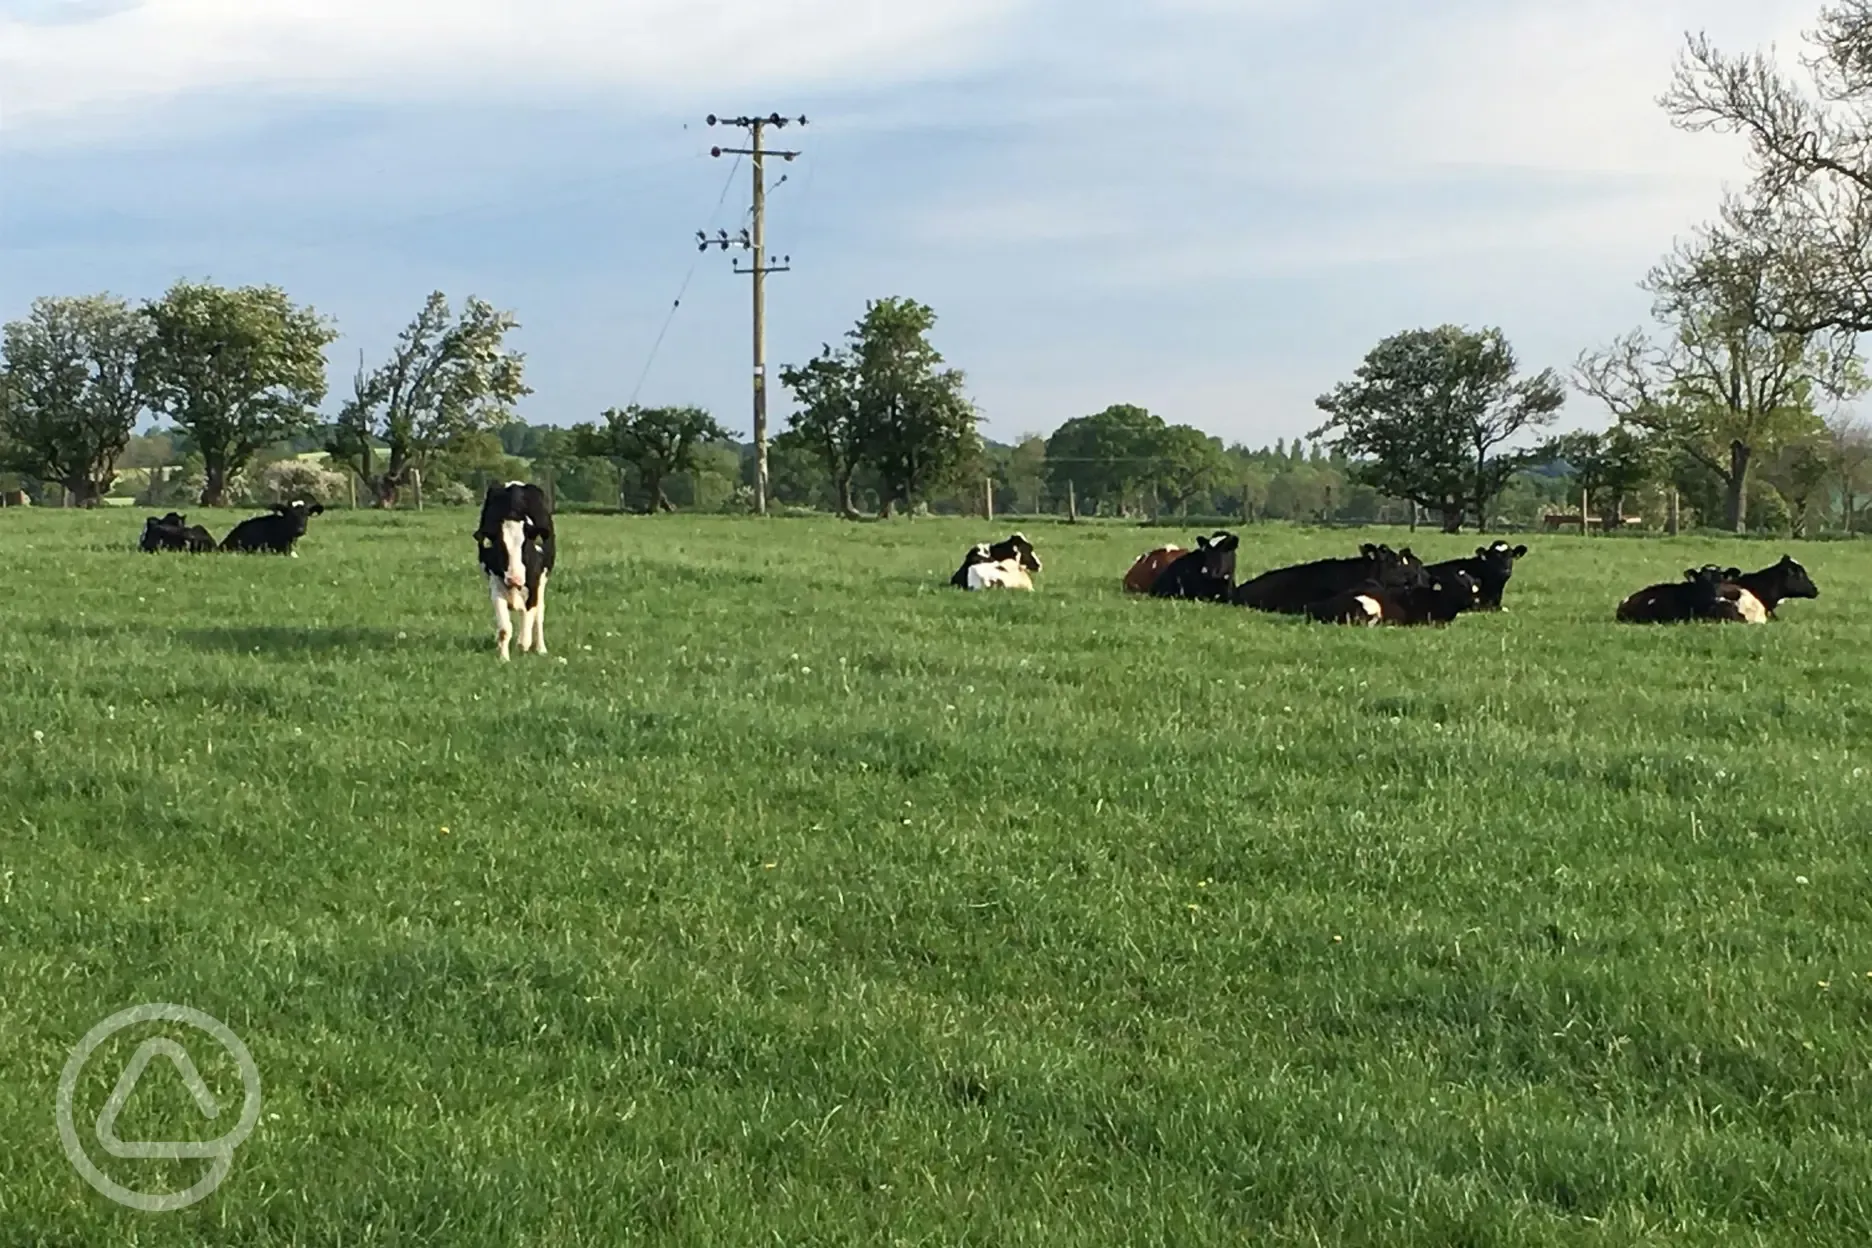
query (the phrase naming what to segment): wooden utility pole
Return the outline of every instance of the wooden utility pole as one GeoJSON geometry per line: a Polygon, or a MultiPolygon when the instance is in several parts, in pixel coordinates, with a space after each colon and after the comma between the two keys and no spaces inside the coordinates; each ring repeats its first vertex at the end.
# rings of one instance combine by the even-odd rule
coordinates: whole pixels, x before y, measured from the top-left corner
{"type": "Polygon", "coordinates": [[[771,151],[762,146],[765,127],[778,129],[790,124],[807,125],[807,117],[787,118],[775,113],[765,117],[722,118],[710,113],[706,120],[711,127],[719,124],[742,127],[750,132],[751,146],[745,149],[712,146],[711,155],[717,158],[725,154],[750,156],[752,169],[752,230],[731,238],[724,229],[715,240],[698,231],[699,248],[740,246],[752,252],[752,264],[745,269],[736,262],[734,272],[752,275],[753,429],[756,451],[755,501],[757,514],[767,515],[769,468],[766,404],[764,279],[767,273],[790,271],[790,256],[783,256],[780,265],[767,265],[764,232],[765,202],[764,159],[771,154],[791,163],[800,153],[796,151],[771,151]]]}

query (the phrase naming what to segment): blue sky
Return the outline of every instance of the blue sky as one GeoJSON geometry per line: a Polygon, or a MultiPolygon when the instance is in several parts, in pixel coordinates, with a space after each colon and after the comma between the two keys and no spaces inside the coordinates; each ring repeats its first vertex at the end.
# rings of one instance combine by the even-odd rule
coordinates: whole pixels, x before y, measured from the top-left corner
{"type": "MultiPolygon", "coordinates": [[[[1673,131],[1656,103],[1687,29],[1739,51],[1772,42],[1791,55],[1814,0],[1417,0],[1412,5],[1301,0],[310,0],[0,0],[0,320],[19,316],[36,294],[158,295],[176,277],[275,283],[339,321],[331,358],[334,409],[360,358],[376,361],[433,288],[515,310],[534,391],[525,418],[568,424],[630,400],[673,299],[688,284],[638,398],[702,404],[743,435],[750,424],[749,283],[720,251],[696,252],[694,231],[743,224],[749,172],[717,159],[707,149],[742,137],[701,124],[708,112],[805,114],[812,124],[779,133],[802,159],[770,165],[769,243],[795,266],[768,282],[770,368],[804,360],[851,325],[869,297],[910,295],[937,310],[936,346],[967,373],[988,435],[1006,440],[1121,401],[1251,444],[1302,434],[1319,422],[1312,403],[1386,333],[1445,321],[1502,326],[1526,367],[1559,366],[1645,319],[1642,272],[1747,176],[1738,139],[1673,131]]],[[[1598,424],[1603,416],[1575,397],[1562,424],[1598,424]]],[[[775,386],[774,430],[789,404],[775,386]]]]}

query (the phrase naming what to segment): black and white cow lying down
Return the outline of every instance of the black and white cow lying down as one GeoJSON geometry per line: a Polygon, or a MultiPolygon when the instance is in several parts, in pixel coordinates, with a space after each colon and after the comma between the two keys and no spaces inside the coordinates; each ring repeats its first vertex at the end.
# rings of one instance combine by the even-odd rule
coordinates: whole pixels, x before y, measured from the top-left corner
{"type": "Polygon", "coordinates": [[[222,541],[220,550],[230,552],[250,553],[267,552],[285,554],[296,557],[295,542],[307,533],[309,517],[323,513],[322,503],[293,502],[272,504],[268,514],[251,517],[237,524],[222,541]]]}
{"type": "Polygon", "coordinates": [[[553,522],[544,493],[537,485],[515,481],[489,486],[475,533],[481,566],[489,586],[494,613],[498,658],[506,662],[513,633],[512,612],[520,612],[519,646],[522,652],[548,653],[543,632],[545,587],[557,556],[553,522]]]}
{"type": "Polygon", "coordinates": [[[1818,598],[1819,591],[1804,567],[1786,554],[1777,563],[1751,573],[1711,564],[1698,569],[1685,569],[1683,581],[1654,584],[1633,593],[1619,604],[1614,617],[1621,623],[1666,623],[1700,619],[1761,624],[1775,618],[1775,608],[1788,598],[1818,598]]]}
{"type": "Polygon", "coordinates": [[[1447,625],[1460,613],[1477,609],[1481,593],[1479,583],[1462,568],[1452,568],[1432,577],[1427,585],[1385,586],[1372,582],[1307,606],[1303,614],[1319,622],[1372,625],[1447,625]]]}
{"type": "Polygon", "coordinates": [[[1308,607],[1371,584],[1385,589],[1427,585],[1430,581],[1422,562],[1408,547],[1393,551],[1389,546],[1365,543],[1356,557],[1317,560],[1268,571],[1236,586],[1229,596],[1234,605],[1283,614],[1303,615],[1308,607]]]}
{"type": "Polygon", "coordinates": [[[164,551],[185,551],[191,553],[213,552],[217,545],[207,530],[199,525],[187,525],[184,515],[172,511],[161,517],[148,517],[139,544],[142,551],[149,553],[164,551]]]}
{"type": "Polygon", "coordinates": [[[1148,590],[1150,596],[1225,603],[1233,589],[1239,536],[1219,529],[1211,536],[1199,536],[1196,540],[1196,548],[1182,553],[1158,574],[1148,590]]]}
{"type": "Polygon", "coordinates": [[[1502,594],[1513,573],[1515,561],[1527,554],[1528,548],[1524,545],[1509,546],[1508,542],[1497,540],[1488,546],[1477,548],[1473,556],[1437,562],[1426,566],[1424,571],[1433,578],[1459,569],[1476,582],[1479,591],[1475,609],[1486,611],[1503,610],[1502,594]]]}
{"type": "Polygon", "coordinates": [[[1041,562],[1030,541],[1018,532],[997,543],[978,543],[968,551],[962,564],[952,576],[950,585],[967,590],[1002,588],[1029,590],[1034,588],[1030,574],[1041,571],[1041,562]]]}

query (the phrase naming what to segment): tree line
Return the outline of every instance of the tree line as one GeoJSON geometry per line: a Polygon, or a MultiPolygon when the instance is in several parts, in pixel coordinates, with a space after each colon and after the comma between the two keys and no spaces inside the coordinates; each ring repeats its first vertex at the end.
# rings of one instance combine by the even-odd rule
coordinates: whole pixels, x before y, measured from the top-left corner
{"type": "MultiPolygon", "coordinates": [[[[996,511],[1416,524],[1425,517],[1449,530],[1529,525],[1559,507],[1598,512],[1612,528],[1633,508],[1655,523],[1668,496],[1687,525],[1790,532],[1861,528],[1872,463],[1872,433],[1846,410],[1869,387],[1856,336],[1872,327],[1872,101],[1872,77],[1859,50],[1872,44],[1872,6],[1850,5],[1822,14],[1807,93],[1761,53],[1730,57],[1693,38],[1663,104],[1679,127],[1738,129],[1752,148],[1755,181],[1643,276],[1652,321],[1577,356],[1567,377],[1550,367],[1525,373],[1501,328],[1439,325],[1390,334],[1315,404],[1324,419],[1301,441],[1249,449],[1125,402],[1002,445],[984,438],[964,377],[931,343],[936,313],[911,298],[874,300],[840,341],[777,374],[795,403],[770,451],[770,493],[776,505],[848,515],[996,511]],[[1570,389],[1597,401],[1609,419],[1602,430],[1550,432],[1570,389]]],[[[415,486],[436,503],[468,503],[487,479],[546,474],[564,502],[655,509],[750,510],[753,452],[696,405],[612,408],[570,428],[521,422],[525,358],[505,345],[516,318],[472,296],[458,311],[437,291],[372,367],[363,360],[334,418],[322,416],[332,322],[273,286],[226,287],[185,281],[137,307],[110,295],[43,298],[0,332],[0,468],[19,486],[93,506],[139,473],[139,498],[215,505],[270,494],[360,494],[368,506],[398,507],[415,486]],[[134,434],[146,415],[160,428],[134,434]]]]}

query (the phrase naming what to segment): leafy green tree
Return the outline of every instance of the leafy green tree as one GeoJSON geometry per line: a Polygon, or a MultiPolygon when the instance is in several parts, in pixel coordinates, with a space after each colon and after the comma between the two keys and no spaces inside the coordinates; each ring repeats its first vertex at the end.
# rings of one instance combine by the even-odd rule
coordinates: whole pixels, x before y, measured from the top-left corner
{"type": "MultiPolygon", "coordinates": [[[[849,520],[861,517],[854,498],[854,480],[864,461],[866,430],[861,420],[859,397],[861,369],[855,353],[849,346],[836,348],[827,343],[820,354],[801,367],[784,367],[779,374],[800,407],[788,416],[788,428],[770,447],[770,482],[774,472],[773,451],[783,439],[794,449],[808,449],[819,458],[835,489],[839,512],[849,520]]],[[[796,468],[788,473],[798,476],[796,468]]]]}
{"type": "Polygon", "coordinates": [[[1840,488],[1841,526],[1848,533],[1854,533],[1858,499],[1868,487],[1868,478],[1872,476],[1872,427],[1860,418],[1839,414],[1828,420],[1827,425],[1831,467],[1840,488]]]}
{"type": "Polygon", "coordinates": [[[731,435],[702,408],[691,406],[645,408],[634,404],[624,409],[609,409],[603,413],[603,426],[587,422],[573,427],[573,444],[579,456],[608,459],[621,468],[634,468],[639,475],[649,499],[647,510],[675,511],[663,483],[677,473],[695,472],[700,464],[699,452],[709,444],[731,441],[731,435]]]}
{"type": "Polygon", "coordinates": [[[504,337],[518,325],[514,316],[470,295],[456,320],[444,294],[436,290],[401,335],[390,359],[366,375],[360,363],[352,397],[342,408],[328,452],[352,466],[379,507],[393,507],[413,472],[426,468],[434,456],[469,434],[498,429],[514,422],[513,404],[532,390],[523,382],[524,355],[505,349],[504,337]],[[387,455],[380,469],[374,444],[382,444],[387,455]]]}
{"type": "Polygon", "coordinates": [[[1654,295],[1653,315],[1666,331],[1657,342],[1642,329],[1625,334],[1599,353],[1583,353],[1576,367],[1576,386],[1605,404],[1621,423],[1640,429],[1701,464],[1724,485],[1724,526],[1737,533],[1746,530],[1749,472],[1758,456],[1774,456],[1781,447],[1814,435],[1822,427],[1814,402],[1822,391],[1843,398],[1863,392],[1867,381],[1854,351],[1824,342],[1812,334],[1767,330],[1761,324],[1777,297],[1774,270],[1755,252],[1717,234],[1680,248],[1650,272],[1640,286],[1654,295]]]}
{"type": "Polygon", "coordinates": [[[1540,458],[1563,460],[1571,470],[1574,491],[1585,493],[1588,505],[1600,514],[1608,531],[1618,526],[1627,499],[1659,476],[1667,458],[1661,445],[1624,425],[1616,425],[1603,432],[1579,431],[1565,434],[1546,443],[1539,452],[1540,458]]]}
{"type": "Polygon", "coordinates": [[[876,473],[886,516],[899,505],[907,507],[932,491],[954,482],[959,470],[980,453],[979,416],[964,392],[964,375],[958,368],[943,367],[944,359],[928,339],[936,318],[932,309],[910,298],[892,297],[872,301],[850,335],[858,368],[857,407],[863,461],[876,473]]]}
{"type": "Polygon", "coordinates": [[[875,477],[886,515],[954,482],[968,466],[979,461],[982,444],[976,427],[979,417],[965,395],[961,370],[942,367],[944,359],[928,340],[936,318],[932,309],[911,299],[894,297],[871,301],[841,347],[827,346],[806,366],[783,368],[780,375],[800,407],[789,416],[788,432],[817,453],[835,482],[841,513],[852,519],[859,515],[853,487],[858,474],[866,469],[875,477]]]}
{"type": "Polygon", "coordinates": [[[1168,504],[1171,510],[1186,511],[1192,503],[1211,494],[1228,483],[1231,471],[1220,441],[1189,425],[1179,424],[1166,426],[1155,440],[1155,465],[1151,479],[1159,494],[1168,504]]]}
{"type": "Polygon", "coordinates": [[[1813,504],[1835,476],[1830,441],[1823,430],[1783,445],[1772,460],[1765,464],[1764,475],[1768,483],[1781,497],[1788,511],[1792,536],[1807,537],[1813,504]]]}
{"type": "Polygon", "coordinates": [[[1045,457],[1048,479],[1056,494],[1066,494],[1069,484],[1082,507],[1108,508],[1123,515],[1156,475],[1166,422],[1143,407],[1131,404],[1114,404],[1099,412],[1065,421],[1045,442],[1045,457]]]}
{"type": "Polygon", "coordinates": [[[1367,457],[1350,469],[1353,479],[1394,497],[1410,500],[1441,513],[1445,532],[1459,532],[1466,516],[1474,514],[1478,528],[1485,527],[1490,503],[1520,465],[1520,457],[1498,450],[1522,433],[1550,424],[1566,396],[1552,369],[1517,379],[1515,355],[1499,328],[1474,331],[1448,324],[1436,328],[1406,331],[1384,339],[1368,353],[1354,377],[1315,401],[1330,419],[1308,436],[1334,435],[1332,446],[1348,455],[1367,457]]]}
{"type": "Polygon", "coordinates": [[[36,298],[27,316],[0,329],[0,467],[41,480],[59,482],[75,505],[91,507],[111,491],[116,469],[147,399],[137,380],[137,366],[151,337],[148,324],[125,301],[108,295],[36,298]]]}
{"type": "Polygon", "coordinates": [[[200,505],[219,506],[226,502],[229,479],[259,450],[310,428],[315,422],[314,410],[326,395],[325,350],[337,335],[334,327],[310,308],[294,306],[282,290],[272,285],[229,288],[184,280],[174,284],[161,299],[143,308],[154,333],[148,348],[138,358],[137,381],[156,409],[186,431],[204,466],[200,505]]]}

